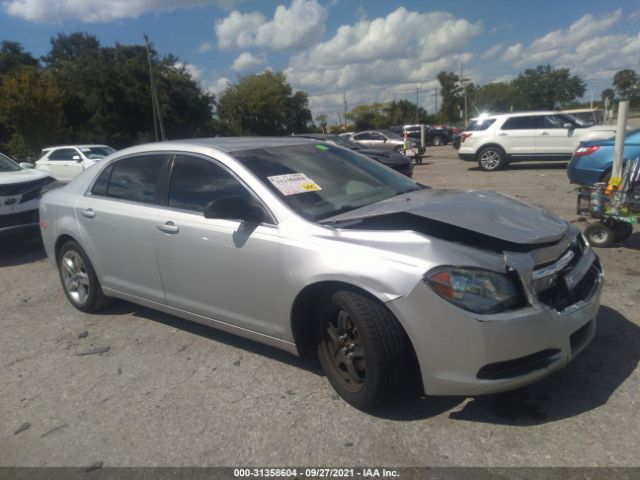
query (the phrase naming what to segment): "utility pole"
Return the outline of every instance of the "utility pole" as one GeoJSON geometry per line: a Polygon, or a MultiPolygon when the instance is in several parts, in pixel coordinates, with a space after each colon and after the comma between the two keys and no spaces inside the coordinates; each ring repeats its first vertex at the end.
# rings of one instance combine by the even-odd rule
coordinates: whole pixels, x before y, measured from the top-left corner
{"type": "Polygon", "coordinates": [[[419,101],[419,86],[416,86],[416,109],[415,122],[417,125],[418,121],[419,101]]]}
{"type": "Polygon", "coordinates": [[[149,40],[146,34],[143,34],[145,39],[147,56],[148,60],[151,92],[153,117],[154,119],[154,132],[156,141],[160,140],[165,141],[166,137],[163,123],[161,115],[155,80],[153,73],[151,57],[149,40]],[[158,126],[160,133],[160,139],[158,136],[158,126]]]}
{"type": "Polygon", "coordinates": [[[468,114],[467,97],[467,93],[466,89],[467,83],[470,79],[464,77],[463,63],[461,63],[460,72],[460,77],[459,82],[461,87],[463,91],[464,99],[464,121],[465,129],[468,125],[468,114]]]}
{"type": "Polygon", "coordinates": [[[346,91],[343,91],[343,95],[344,113],[344,117],[343,117],[345,129],[346,129],[347,123],[347,108],[346,91]]]}
{"type": "Polygon", "coordinates": [[[437,114],[438,112],[438,88],[436,87],[434,88],[435,106],[435,112],[433,113],[437,114]]]}

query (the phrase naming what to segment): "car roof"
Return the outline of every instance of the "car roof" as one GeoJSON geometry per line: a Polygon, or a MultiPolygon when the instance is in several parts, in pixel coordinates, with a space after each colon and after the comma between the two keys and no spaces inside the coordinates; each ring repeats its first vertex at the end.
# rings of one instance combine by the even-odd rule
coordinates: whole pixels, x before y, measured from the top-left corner
{"type": "Polygon", "coordinates": [[[537,115],[554,115],[566,113],[565,111],[553,110],[546,111],[536,111],[503,113],[491,114],[485,115],[481,117],[475,117],[471,120],[476,120],[480,118],[489,119],[495,119],[509,117],[517,117],[537,115]]]}
{"type": "Polygon", "coordinates": [[[48,151],[56,149],[67,148],[82,148],[103,147],[107,147],[112,148],[107,145],[103,144],[76,144],[72,145],[59,145],[47,147],[43,148],[42,151],[48,151]]]}

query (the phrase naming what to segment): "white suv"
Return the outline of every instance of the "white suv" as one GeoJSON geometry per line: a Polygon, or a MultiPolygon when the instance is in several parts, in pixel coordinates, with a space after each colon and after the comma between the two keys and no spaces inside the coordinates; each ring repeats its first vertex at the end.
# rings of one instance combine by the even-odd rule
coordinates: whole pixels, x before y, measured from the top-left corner
{"type": "Polygon", "coordinates": [[[66,146],[59,146],[46,148],[41,151],[41,157],[36,162],[35,168],[45,172],[61,182],[68,182],[98,161],[116,151],[115,149],[106,145],[70,145],[66,146]]]}
{"type": "Polygon", "coordinates": [[[606,138],[615,136],[615,126],[607,125],[589,126],[571,115],[556,111],[546,111],[489,115],[474,118],[468,127],[461,135],[458,155],[460,159],[468,161],[477,161],[482,170],[492,171],[504,168],[510,161],[527,160],[568,160],[582,141],[606,138]]]}

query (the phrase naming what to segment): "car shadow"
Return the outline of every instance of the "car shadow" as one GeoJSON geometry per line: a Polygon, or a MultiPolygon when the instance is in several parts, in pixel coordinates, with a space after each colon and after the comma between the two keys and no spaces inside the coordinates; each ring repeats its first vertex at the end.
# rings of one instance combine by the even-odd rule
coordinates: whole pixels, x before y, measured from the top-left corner
{"type": "Polygon", "coordinates": [[[10,237],[0,239],[0,267],[18,266],[39,261],[45,259],[46,255],[39,232],[35,232],[31,234],[14,235],[10,237]]]}
{"type": "MultiPolygon", "coordinates": [[[[565,368],[538,382],[511,392],[469,398],[456,396],[424,397],[418,381],[399,399],[382,407],[366,411],[369,415],[395,421],[413,421],[435,417],[463,405],[460,409],[449,413],[448,417],[453,420],[521,426],[533,426],[565,419],[590,411],[604,405],[615,391],[635,370],[640,359],[640,327],[629,320],[613,308],[602,306],[598,315],[596,335],[590,345],[565,368]]],[[[153,321],[237,348],[323,376],[317,359],[313,356],[297,357],[279,349],[168,314],[123,301],[119,301],[97,313],[101,315],[114,315],[127,314],[153,321]]]]}
{"type": "MultiPolygon", "coordinates": [[[[567,161],[547,161],[545,162],[524,162],[510,163],[507,167],[497,172],[511,170],[515,171],[534,170],[566,170],[568,163],[567,161]]],[[[483,171],[478,165],[468,168],[468,171],[483,171]]],[[[490,171],[485,173],[491,173],[490,171]]]]}
{"type": "Polygon", "coordinates": [[[285,351],[211,327],[184,319],[156,310],[148,308],[122,300],[117,300],[110,306],[93,314],[98,315],[123,315],[127,314],[136,317],[157,322],[173,328],[177,329],[240,349],[266,357],[270,359],[307,370],[318,375],[323,375],[317,360],[313,355],[298,357],[285,351]]]}
{"type": "Polygon", "coordinates": [[[622,247],[627,249],[636,250],[640,250],[640,231],[636,231],[629,237],[624,241],[620,243],[614,244],[612,248],[618,247],[622,247]]]}
{"type": "Polygon", "coordinates": [[[465,403],[461,409],[449,413],[448,417],[453,420],[520,426],[534,426],[570,418],[595,409],[606,404],[611,396],[635,370],[640,359],[640,327],[612,308],[603,305],[598,315],[596,335],[590,345],[565,368],[538,382],[510,392],[470,398],[467,403],[465,397],[414,397],[378,410],[368,412],[376,416],[397,421],[410,421],[429,418],[443,413],[465,403]]]}

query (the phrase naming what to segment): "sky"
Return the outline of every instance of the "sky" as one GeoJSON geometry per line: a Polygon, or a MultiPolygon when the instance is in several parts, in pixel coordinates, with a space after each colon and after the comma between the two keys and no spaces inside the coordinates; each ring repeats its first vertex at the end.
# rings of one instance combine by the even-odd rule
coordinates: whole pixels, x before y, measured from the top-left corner
{"type": "Polygon", "coordinates": [[[629,67],[640,73],[640,0],[481,0],[181,0],[0,0],[0,39],[17,41],[38,58],[49,51],[49,39],[60,33],[85,32],[97,36],[102,45],[142,44],[146,32],[159,54],[175,54],[205,90],[218,94],[239,76],[271,69],[285,72],[293,88],[308,91],[313,115],[326,114],[331,124],[337,123],[345,97],[349,109],[359,104],[406,98],[417,103],[431,113],[435,111],[437,75],[442,70],[461,72],[475,84],[510,80],[526,69],[548,63],[556,67],[567,67],[587,81],[585,100],[600,98],[600,92],[611,85],[614,72],[629,67]]]}

